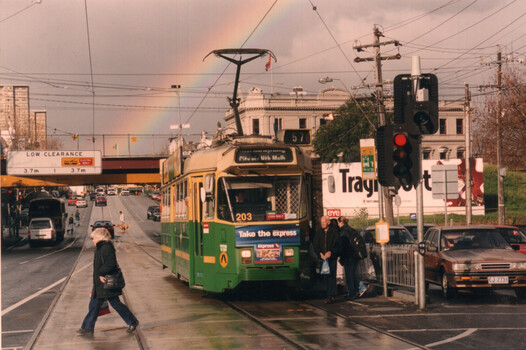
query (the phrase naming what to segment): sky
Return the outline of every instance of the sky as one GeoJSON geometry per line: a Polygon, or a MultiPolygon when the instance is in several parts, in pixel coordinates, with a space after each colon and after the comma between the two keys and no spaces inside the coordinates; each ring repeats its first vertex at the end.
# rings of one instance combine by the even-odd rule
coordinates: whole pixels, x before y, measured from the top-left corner
{"type": "MultiPolygon", "coordinates": [[[[89,134],[105,134],[104,152],[129,153],[146,152],[166,144],[169,136],[180,131],[170,129],[170,125],[191,124],[184,134],[214,133],[229,107],[228,97],[232,97],[235,77],[235,66],[212,54],[203,60],[212,50],[231,48],[256,48],[272,50],[277,59],[266,72],[267,55],[242,66],[239,88],[244,95],[254,86],[266,92],[288,94],[296,85],[313,94],[329,86],[318,83],[321,77],[332,77],[334,87],[348,88],[375,82],[374,62],[355,63],[355,57],[373,57],[374,48],[358,53],[352,46],[372,43],[374,25],[384,34],[380,41],[398,40],[402,46],[386,45],[381,47],[382,56],[401,54],[401,59],[382,61],[383,80],[392,81],[397,74],[410,74],[412,56],[420,55],[422,73],[435,73],[439,81],[439,99],[463,100],[465,83],[469,84],[472,95],[476,97],[493,92],[488,88],[480,90],[479,86],[494,83],[498,45],[507,61],[506,66],[519,66],[526,55],[526,0],[368,0],[110,0],[0,0],[0,85],[26,85],[30,87],[30,106],[32,110],[47,110],[49,134],[62,138],[65,148],[92,148],[89,134]],[[81,134],[77,144],[64,135],[81,134]],[[130,145],[128,135],[139,137],[139,143],[130,145]]],[[[354,90],[358,94],[371,94],[371,89],[354,90]]],[[[101,147],[101,139],[97,138],[97,147],[101,147]]],[[[392,86],[385,85],[387,94],[392,86]]]]}

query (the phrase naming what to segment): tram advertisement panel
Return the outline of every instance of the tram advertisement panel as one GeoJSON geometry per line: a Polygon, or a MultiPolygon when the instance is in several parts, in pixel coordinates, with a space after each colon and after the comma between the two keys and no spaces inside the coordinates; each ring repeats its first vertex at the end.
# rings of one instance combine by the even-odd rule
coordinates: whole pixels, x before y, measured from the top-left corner
{"type": "Polygon", "coordinates": [[[236,226],[236,246],[252,246],[254,249],[254,263],[277,263],[282,262],[282,249],[283,245],[300,245],[300,229],[295,225],[252,225],[250,226],[236,226]]]}

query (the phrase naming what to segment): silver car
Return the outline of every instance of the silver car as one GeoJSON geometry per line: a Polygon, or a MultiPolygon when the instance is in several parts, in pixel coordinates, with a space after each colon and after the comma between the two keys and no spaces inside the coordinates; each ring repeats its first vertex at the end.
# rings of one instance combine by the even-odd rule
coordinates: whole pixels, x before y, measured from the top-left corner
{"type": "Polygon", "coordinates": [[[50,242],[54,243],[58,241],[57,240],[56,231],[53,222],[50,218],[34,218],[30,221],[28,233],[28,238],[29,244],[32,248],[38,242],[50,242]]]}

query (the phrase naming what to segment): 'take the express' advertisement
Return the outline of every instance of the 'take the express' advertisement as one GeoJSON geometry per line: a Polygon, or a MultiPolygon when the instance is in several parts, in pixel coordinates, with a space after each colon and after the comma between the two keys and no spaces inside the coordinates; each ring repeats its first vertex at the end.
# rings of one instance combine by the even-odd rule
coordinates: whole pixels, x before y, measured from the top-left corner
{"type": "Polygon", "coordinates": [[[255,256],[254,263],[277,263],[282,262],[282,247],[285,245],[298,245],[300,242],[300,230],[298,226],[292,225],[254,225],[250,226],[236,226],[236,246],[253,246],[255,256]]]}

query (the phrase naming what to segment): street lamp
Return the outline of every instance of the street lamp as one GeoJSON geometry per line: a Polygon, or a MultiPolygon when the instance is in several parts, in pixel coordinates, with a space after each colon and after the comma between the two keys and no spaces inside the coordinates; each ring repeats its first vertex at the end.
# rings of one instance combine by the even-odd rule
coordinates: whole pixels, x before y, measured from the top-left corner
{"type": "Polygon", "coordinates": [[[339,81],[343,86],[349,95],[351,95],[351,93],[350,91],[345,84],[341,79],[329,77],[327,76],[328,77],[323,77],[318,80],[318,81],[320,84],[324,84],[332,82],[335,80],[339,81]]]}

